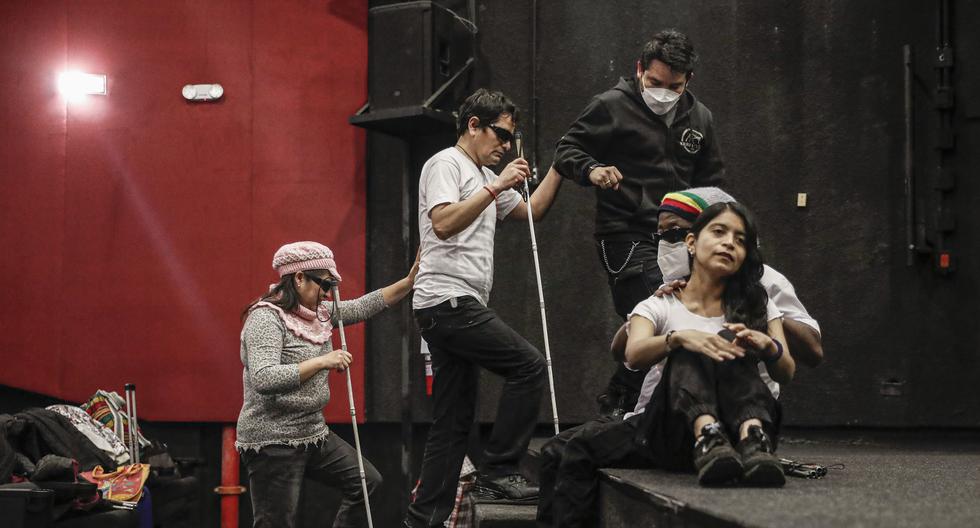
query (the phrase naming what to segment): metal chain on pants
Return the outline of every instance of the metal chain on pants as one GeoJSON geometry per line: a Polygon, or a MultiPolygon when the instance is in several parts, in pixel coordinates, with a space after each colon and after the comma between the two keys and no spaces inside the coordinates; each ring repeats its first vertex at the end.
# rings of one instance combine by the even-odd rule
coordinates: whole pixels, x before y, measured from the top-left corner
{"type": "Polygon", "coordinates": [[[600,244],[603,260],[608,273],[612,275],[616,275],[623,271],[628,264],[636,248],[640,242],[631,242],[631,247],[622,266],[617,270],[613,271],[609,262],[604,244],[604,240],[600,240],[600,244]]]}

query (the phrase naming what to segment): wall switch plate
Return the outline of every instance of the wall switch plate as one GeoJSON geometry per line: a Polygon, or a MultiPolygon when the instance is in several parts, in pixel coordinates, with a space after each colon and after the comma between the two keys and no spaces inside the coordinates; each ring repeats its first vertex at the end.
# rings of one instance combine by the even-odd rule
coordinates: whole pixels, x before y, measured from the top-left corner
{"type": "Polygon", "coordinates": [[[796,203],[797,207],[801,208],[805,208],[807,205],[807,193],[798,193],[796,203]]]}

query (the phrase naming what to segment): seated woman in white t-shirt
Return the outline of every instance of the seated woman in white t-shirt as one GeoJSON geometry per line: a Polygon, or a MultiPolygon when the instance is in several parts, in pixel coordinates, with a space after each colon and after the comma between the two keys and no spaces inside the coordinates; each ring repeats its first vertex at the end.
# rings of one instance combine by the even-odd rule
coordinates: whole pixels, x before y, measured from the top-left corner
{"type": "Polygon", "coordinates": [[[685,241],[692,258],[692,273],[686,288],[671,296],[648,298],[632,311],[625,358],[632,368],[646,368],[666,359],[667,363],[651,404],[644,414],[647,446],[655,458],[678,468],[694,466],[702,486],[740,481],[748,485],[775,486],[784,484],[782,469],[774,453],[774,440],[777,433],[776,400],[766,382],[789,383],[795,372],[795,363],[786,346],[779,312],[759,282],[763,272],[762,258],[757,245],[757,232],[749,210],[739,204],[733,202],[714,204],[700,213],[685,241]],[[728,436],[738,438],[737,450],[733,449],[728,436]],[[732,333],[726,338],[717,334],[725,329],[732,333]]]}

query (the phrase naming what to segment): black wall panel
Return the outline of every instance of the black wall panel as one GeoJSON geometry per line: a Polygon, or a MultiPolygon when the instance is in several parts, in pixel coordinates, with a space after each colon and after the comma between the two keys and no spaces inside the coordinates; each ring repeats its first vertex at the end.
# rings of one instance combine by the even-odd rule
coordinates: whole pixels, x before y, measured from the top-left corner
{"type": "MultiPolygon", "coordinates": [[[[826,362],[817,369],[800,368],[795,382],[783,392],[788,423],[803,425],[976,426],[980,423],[980,398],[971,385],[980,375],[980,331],[975,323],[978,310],[978,186],[980,101],[980,37],[971,29],[980,18],[980,6],[961,0],[952,2],[956,148],[947,159],[956,169],[957,183],[947,200],[956,211],[957,227],[947,238],[956,252],[958,271],[946,277],[934,273],[929,255],[918,257],[912,267],[906,266],[903,178],[904,117],[902,45],[913,45],[915,69],[915,157],[918,182],[916,214],[934,226],[937,120],[932,107],[938,2],[726,1],[717,2],[544,0],[537,2],[537,64],[531,63],[531,2],[477,1],[478,65],[474,84],[505,90],[524,111],[531,107],[531,74],[536,74],[537,123],[525,112],[522,127],[530,137],[542,176],[551,162],[554,144],[592,95],[611,87],[621,75],[632,75],[639,48],[658,28],[677,27],[692,36],[703,60],[690,87],[714,113],[730,176],[729,190],[759,216],[767,261],[792,279],[802,300],[823,325],[826,362]],[[796,207],[797,192],[809,195],[807,208],[796,207]]],[[[548,218],[537,227],[562,421],[580,422],[594,415],[594,400],[612,369],[606,343],[618,324],[591,237],[594,209],[592,192],[566,181],[548,218]]],[[[443,143],[431,141],[424,147],[405,146],[402,159],[393,159],[392,138],[371,137],[369,179],[388,190],[369,198],[369,277],[377,287],[404,273],[390,252],[403,253],[395,212],[401,199],[379,180],[405,164],[414,166],[413,183],[426,156],[452,141],[451,133],[443,143]]],[[[497,235],[495,286],[490,305],[534,344],[543,347],[527,227],[522,223],[503,223],[497,235]]],[[[370,325],[369,419],[398,420],[397,352],[391,349],[404,329],[388,316],[370,325]]],[[[492,421],[500,382],[485,378],[480,418],[492,421]]],[[[413,357],[416,420],[427,416],[419,361],[413,357]]],[[[417,331],[410,325],[412,343],[418,343],[417,331]]],[[[465,2],[453,6],[465,15],[465,2]]]]}

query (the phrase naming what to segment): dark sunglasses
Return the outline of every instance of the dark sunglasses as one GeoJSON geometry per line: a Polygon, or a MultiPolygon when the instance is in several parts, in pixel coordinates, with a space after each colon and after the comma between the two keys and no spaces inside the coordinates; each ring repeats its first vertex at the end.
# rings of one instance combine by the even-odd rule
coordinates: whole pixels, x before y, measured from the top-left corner
{"type": "Polygon", "coordinates": [[[514,134],[510,131],[504,128],[491,124],[487,127],[492,130],[498,139],[502,143],[506,143],[514,141],[514,134]]]}
{"type": "Polygon", "coordinates": [[[322,278],[315,275],[311,273],[305,272],[302,274],[308,279],[317,284],[322,290],[328,291],[338,284],[337,281],[330,278],[322,278]]]}
{"type": "Polygon", "coordinates": [[[675,243],[683,241],[691,229],[676,227],[662,232],[658,232],[654,234],[654,240],[658,241],[662,240],[668,243],[675,243]]]}

